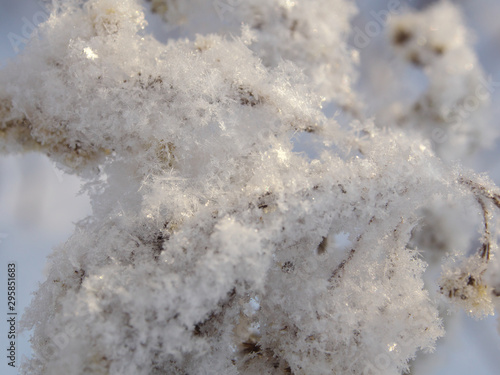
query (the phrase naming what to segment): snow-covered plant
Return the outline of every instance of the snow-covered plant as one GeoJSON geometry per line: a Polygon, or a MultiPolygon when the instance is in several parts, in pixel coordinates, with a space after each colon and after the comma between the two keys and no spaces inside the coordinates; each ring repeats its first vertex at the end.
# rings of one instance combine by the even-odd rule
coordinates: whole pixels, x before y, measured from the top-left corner
{"type": "MultiPolygon", "coordinates": [[[[351,81],[355,75],[355,54],[346,47],[350,18],[356,10],[348,1],[263,1],[233,2],[229,25],[220,20],[210,1],[152,1],[167,23],[184,21],[187,37],[160,42],[146,32],[143,7],[135,0],[75,0],[56,5],[49,20],[41,25],[24,52],[0,72],[0,146],[3,151],[40,150],[69,172],[81,175],[92,203],[93,215],[78,224],[72,237],[51,254],[49,273],[24,318],[24,328],[33,328],[33,358],[24,364],[23,371],[32,374],[402,374],[419,350],[429,351],[444,332],[435,302],[424,287],[423,276],[426,266],[416,233],[425,236],[424,214],[439,202],[448,207],[459,201],[465,224],[473,212],[476,219],[444,270],[440,289],[445,298],[458,301],[474,317],[492,313],[496,287],[487,285],[488,263],[494,260],[495,230],[491,216],[500,203],[500,192],[487,178],[437,158],[425,133],[385,129],[375,120],[360,120],[351,81]],[[325,99],[351,111],[353,120],[344,128],[321,111],[325,99]],[[480,249],[469,257],[465,256],[477,228],[481,228],[480,249]],[[208,28],[195,29],[205,19],[208,28]]],[[[418,33],[418,25],[405,32],[418,33]]]]}
{"type": "Polygon", "coordinates": [[[350,20],[356,13],[356,8],[352,1],[344,0],[317,0],[301,1],[279,0],[217,0],[213,1],[197,0],[151,0],[152,10],[160,14],[175,31],[178,35],[192,37],[198,33],[216,33],[226,35],[238,35],[243,24],[248,31],[252,42],[249,47],[261,60],[266,67],[277,67],[284,59],[292,62],[308,76],[308,84],[327,100],[335,99],[338,105],[349,111],[355,111],[359,109],[352,87],[356,78],[355,63],[358,57],[357,51],[349,47],[346,38],[350,28],[350,20]]]}
{"type": "Polygon", "coordinates": [[[388,31],[390,41],[398,55],[423,71],[428,79],[428,86],[424,93],[398,118],[398,126],[416,129],[432,139],[438,155],[448,160],[469,155],[482,148],[490,146],[496,132],[483,109],[489,105],[491,94],[496,87],[486,78],[470,43],[470,37],[463,23],[459,9],[450,2],[443,1],[435,4],[422,12],[403,14],[390,20],[388,31]]]}

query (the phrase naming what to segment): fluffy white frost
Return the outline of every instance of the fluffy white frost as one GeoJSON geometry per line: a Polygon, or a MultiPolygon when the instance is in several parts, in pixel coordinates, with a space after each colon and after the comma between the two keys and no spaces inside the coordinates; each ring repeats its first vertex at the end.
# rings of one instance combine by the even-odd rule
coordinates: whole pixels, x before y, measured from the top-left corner
{"type": "Polygon", "coordinates": [[[428,80],[428,87],[411,107],[397,119],[398,125],[422,133],[433,142],[437,154],[448,160],[469,156],[479,149],[491,146],[498,133],[485,110],[490,103],[490,97],[499,84],[486,77],[479,63],[471,44],[471,36],[465,26],[459,9],[449,1],[441,1],[420,12],[408,12],[391,19],[388,28],[388,36],[398,56],[418,68],[422,69],[428,80]]]}
{"type": "MultiPolygon", "coordinates": [[[[443,332],[437,310],[421,279],[426,266],[412,242],[423,213],[437,202],[457,201],[484,214],[487,235],[490,206],[498,205],[496,188],[474,174],[441,162],[432,152],[429,141],[397,132],[378,130],[372,122],[353,122],[347,130],[321,113],[323,97],[343,105],[352,87],[339,76],[335,67],[348,59],[343,49],[331,49],[329,43],[343,43],[353,8],[344,1],[247,2],[233,8],[237,23],[245,21],[243,37],[211,34],[161,43],[145,33],[142,9],[134,0],[92,0],[82,4],[75,0],[56,10],[21,55],[0,72],[0,147],[7,152],[37,149],[87,180],[85,187],[92,199],[93,216],[79,223],[72,237],[52,253],[49,274],[37,293],[24,319],[24,328],[33,328],[33,357],[23,367],[24,373],[35,374],[360,374],[401,374],[419,350],[430,351],[443,332]],[[294,137],[307,134],[318,155],[314,158],[295,150],[294,137]],[[339,22],[329,24],[331,14],[339,22]],[[327,76],[333,80],[318,86],[327,76]]],[[[178,13],[170,15],[170,1],[164,9],[167,20],[184,12],[184,2],[175,2],[178,13]]],[[[484,247],[491,239],[484,234],[484,247]]]]}
{"type": "Polygon", "coordinates": [[[207,34],[212,32],[234,35],[240,34],[241,25],[245,24],[245,38],[251,50],[262,59],[265,66],[274,67],[280,64],[283,59],[292,61],[310,77],[310,84],[317,92],[328,100],[335,99],[338,104],[349,111],[357,111],[359,106],[352,87],[357,75],[353,65],[357,60],[357,52],[349,47],[346,40],[350,30],[350,20],[356,13],[356,7],[351,1],[341,0],[315,0],[301,1],[279,0],[255,0],[251,1],[233,0],[217,0],[213,1],[195,0],[152,0],[152,9],[163,16],[171,33],[191,37],[198,33],[207,34]]]}

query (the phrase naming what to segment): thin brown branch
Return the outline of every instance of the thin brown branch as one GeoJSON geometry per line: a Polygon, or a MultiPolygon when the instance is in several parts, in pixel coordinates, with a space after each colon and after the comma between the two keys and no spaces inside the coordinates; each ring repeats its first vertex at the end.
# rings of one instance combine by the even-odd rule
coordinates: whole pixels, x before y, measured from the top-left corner
{"type": "Polygon", "coordinates": [[[467,185],[476,196],[481,196],[488,199],[498,208],[500,208],[500,194],[495,193],[483,186],[469,179],[461,177],[457,180],[462,184],[467,185]]]}
{"type": "Polygon", "coordinates": [[[481,198],[477,198],[478,201],[482,209],[483,213],[484,229],[484,233],[483,244],[480,250],[480,256],[484,259],[489,260],[490,253],[491,235],[489,227],[489,213],[485,203],[484,202],[481,198]]]}
{"type": "Polygon", "coordinates": [[[330,282],[332,282],[339,274],[344,268],[347,263],[352,259],[354,255],[356,250],[355,249],[351,249],[347,258],[342,261],[336,268],[332,273],[332,274],[328,280],[330,282]]]}
{"type": "Polygon", "coordinates": [[[483,213],[484,231],[482,245],[478,251],[480,256],[487,261],[489,261],[491,244],[491,234],[489,224],[489,218],[490,214],[487,206],[484,200],[486,198],[491,202],[498,208],[500,208],[500,195],[473,181],[462,177],[460,177],[458,181],[463,184],[468,186],[476,197],[477,201],[481,207],[483,213]]]}

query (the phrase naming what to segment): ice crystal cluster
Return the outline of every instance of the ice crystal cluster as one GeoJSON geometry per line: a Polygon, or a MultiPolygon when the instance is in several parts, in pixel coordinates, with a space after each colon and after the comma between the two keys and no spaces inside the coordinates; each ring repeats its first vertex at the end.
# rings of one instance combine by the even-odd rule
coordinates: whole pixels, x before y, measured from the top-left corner
{"type": "Polygon", "coordinates": [[[454,269],[447,269],[442,278],[440,288],[442,293],[455,300],[470,314],[474,316],[479,317],[486,315],[493,314],[492,296],[488,286],[482,282],[482,275],[486,272],[485,262],[479,257],[473,257],[466,260],[461,266],[454,269]]]}
{"type": "Polygon", "coordinates": [[[351,87],[356,79],[356,73],[353,63],[357,61],[358,52],[348,46],[346,37],[350,28],[350,21],[356,12],[356,6],[349,0],[318,0],[302,1],[280,0],[217,0],[213,1],[197,0],[152,0],[152,9],[162,15],[179,36],[193,36],[197,33],[209,33],[213,32],[226,35],[238,35],[243,24],[247,29],[252,42],[249,47],[261,60],[266,67],[277,67],[283,59],[291,61],[309,77],[308,84],[319,94],[328,99],[335,98],[338,104],[352,110],[358,107],[351,87]]]}
{"type": "MultiPolygon", "coordinates": [[[[220,3],[196,1],[157,1],[141,4],[133,0],[75,0],[56,5],[49,20],[40,26],[24,52],[0,72],[0,147],[5,153],[39,149],[67,171],[81,175],[92,203],[93,215],[77,225],[73,236],[50,255],[50,269],[24,318],[24,328],[33,329],[33,357],[22,366],[26,374],[319,374],[401,374],[419,351],[429,351],[444,333],[436,304],[424,287],[423,276],[427,263],[420,255],[424,215],[438,203],[450,208],[457,202],[475,220],[464,242],[476,240],[474,230],[481,229],[479,252],[467,259],[468,242],[455,249],[461,266],[452,265],[445,269],[440,288],[444,298],[458,301],[473,315],[489,314],[495,301],[494,287],[484,285],[488,263],[494,261],[495,235],[492,214],[500,201],[497,188],[486,178],[436,157],[427,128],[403,132],[355,115],[364,107],[355,101],[356,53],[346,46],[351,18],[355,12],[353,3],[344,0],[227,2],[222,21],[220,3]],[[159,41],[145,31],[144,6],[152,6],[170,26],[182,23],[167,44],[159,41]],[[325,101],[334,103],[352,115],[352,121],[342,125],[322,112],[325,101]]],[[[447,2],[429,12],[444,19],[443,33],[421,46],[410,38],[425,32],[418,22],[429,14],[409,15],[403,31],[395,19],[399,43],[438,76],[447,52],[463,63],[476,62],[469,46],[449,30],[465,32],[455,9],[447,2]],[[435,57],[436,40],[443,56],[435,57]]],[[[423,106],[407,119],[433,128],[434,111],[423,106]]],[[[435,86],[427,93],[434,103],[460,100],[435,86]]],[[[463,71],[452,79],[466,96],[465,82],[477,75],[463,71]]],[[[450,138],[450,144],[476,143],[475,134],[465,130],[458,139],[450,138]]],[[[446,84],[448,75],[435,82],[446,84]]]]}

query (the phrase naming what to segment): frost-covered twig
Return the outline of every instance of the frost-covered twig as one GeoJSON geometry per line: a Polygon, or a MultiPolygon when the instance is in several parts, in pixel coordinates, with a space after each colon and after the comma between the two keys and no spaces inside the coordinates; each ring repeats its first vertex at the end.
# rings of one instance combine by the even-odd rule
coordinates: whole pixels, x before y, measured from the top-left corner
{"type": "MultiPolygon", "coordinates": [[[[376,367],[381,354],[386,360],[383,374],[400,374],[419,350],[431,350],[443,331],[435,302],[430,299],[422,278],[426,264],[408,244],[422,213],[438,199],[469,203],[478,197],[459,180],[462,169],[449,167],[433,154],[424,138],[395,131],[376,129],[370,121],[357,120],[346,130],[324,115],[320,107],[325,97],[342,107],[350,98],[351,82],[338,78],[355,68],[343,49],[327,48],[332,43],[344,44],[353,6],[342,0],[330,2],[340,18],[338,28],[322,16],[324,1],[264,2],[258,0],[242,4],[235,14],[238,25],[232,36],[208,34],[161,43],[144,32],[144,12],[136,1],[91,0],[84,3],[74,0],[58,7],[16,61],[0,71],[1,93],[9,113],[20,114],[28,121],[29,138],[1,138],[4,148],[23,147],[27,139],[34,139],[51,158],[83,177],[92,202],[93,216],[78,225],[72,237],[52,253],[48,278],[40,287],[22,323],[26,329],[33,329],[33,357],[22,368],[26,374],[262,374],[282,371],[297,374],[359,374],[376,367]],[[298,153],[292,140],[298,133],[314,142],[316,154],[298,153]],[[300,51],[280,42],[293,40],[300,51]],[[321,78],[333,79],[321,86],[321,78]],[[240,29],[241,19],[249,24],[240,29]],[[344,245],[334,240],[343,236],[344,245]]],[[[454,298],[465,296],[469,304],[483,296],[480,280],[486,262],[482,258],[469,279],[458,273],[462,289],[444,285],[454,298]]],[[[174,2],[189,16],[195,2],[174,2]]],[[[167,21],[176,15],[165,8],[167,21]]]]}
{"type": "Polygon", "coordinates": [[[395,124],[411,131],[417,131],[430,139],[437,154],[447,160],[453,160],[457,158],[465,158],[482,148],[489,147],[498,134],[487,117],[490,98],[496,87],[483,71],[472,47],[470,33],[465,27],[459,8],[448,1],[440,1],[421,11],[406,12],[389,20],[388,37],[397,55],[422,71],[428,79],[428,87],[410,107],[396,115],[395,124]]]}

